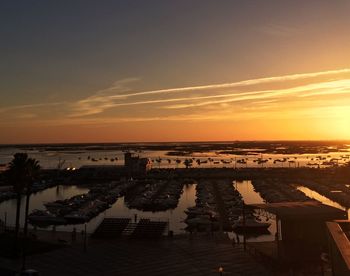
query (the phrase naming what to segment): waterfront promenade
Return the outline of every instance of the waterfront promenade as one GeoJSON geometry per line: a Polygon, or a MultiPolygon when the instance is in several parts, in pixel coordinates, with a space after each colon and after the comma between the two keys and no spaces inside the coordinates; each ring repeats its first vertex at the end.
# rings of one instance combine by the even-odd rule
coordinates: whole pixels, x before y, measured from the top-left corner
{"type": "MultiPolygon", "coordinates": [[[[224,275],[269,275],[269,273],[239,246],[233,246],[229,240],[217,234],[214,238],[203,235],[197,235],[190,239],[188,235],[176,236],[171,239],[166,238],[155,241],[121,239],[113,241],[98,241],[90,240],[86,252],[84,252],[83,244],[78,239],[75,245],[39,255],[29,256],[27,260],[27,267],[38,270],[42,275],[131,275],[219,275],[218,269],[221,265],[224,269],[224,275]]],[[[0,266],[14,269],[20,265],[16,262],[4,259],[0,259],[0,266]]]]}

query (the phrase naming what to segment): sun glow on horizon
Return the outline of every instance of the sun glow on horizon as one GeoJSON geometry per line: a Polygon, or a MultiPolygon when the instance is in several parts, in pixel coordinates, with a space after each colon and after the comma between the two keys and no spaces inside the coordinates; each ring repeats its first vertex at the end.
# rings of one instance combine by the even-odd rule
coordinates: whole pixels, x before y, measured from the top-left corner
{"type": "Polygon", "coordinates": [[[17,133],[27,129],[50,129],[54,127],[63,131],[57,134],[57,141],[76,141],[85,136],[84,140],[93,141],[141,141],[211,140],[308,139],[350,139],[349,119],[350,115],[350,69],[341,69],[332,71],[318,72],[278,77],[271,77],[231,83],[189,87],[162,89],[151,91],[134,91],[132,87],[134,80],[116,82],[112,88],[101,90],[86,98],[73,102],[64,102],[50,105],[38,104],[17,106],[0,109],[1,114],[0,125],[7,132],[17,133]],[[79,132],[72,137],[71,132],[79,132]],[[103,135],[95,133],[101,130],[103,135]],[[18,129],[14,132],[13,124],[18,129]]]}
{"type": "Polygon", "coordinates": [[[87,1],[71,4],[66,1],[56,1],[54,5],[41,0],[36,6],[6,0],[0,11],[0,34],[2,38],[0,56],[0,143],[167,141],[270,140],[296,140],[349,139],[350,71],[349,1],[318,1],[317,5],[311,1],[258,1],[222,1],[214,4],[210,1],[163,1],[130,3],[126,1],[102,1],[98,4],[87,1]]]}

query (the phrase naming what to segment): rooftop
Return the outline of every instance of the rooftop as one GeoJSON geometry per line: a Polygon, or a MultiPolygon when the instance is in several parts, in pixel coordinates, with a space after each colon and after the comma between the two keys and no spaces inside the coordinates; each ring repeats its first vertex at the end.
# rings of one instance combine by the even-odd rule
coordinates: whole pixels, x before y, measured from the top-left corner
{"type": "Polygon", "coordinates": [[[350,243],[349,239],[350,229],[350,221],[348,220],[336,220],[338,221],[327,222],[327,226],[328,230],[336,245],[344,261],[344,262],[350,272],[350,243]]]}
{"type": "Polygon", "coordinates": [[[79,168],[81,169],[113,169],[125,167],[122,165],[84,165],[79,168]]]}
{"type": "Polygon", "coordinates": [[[301,220],[302,219],[314,220],[325,219],[346,219],[348,214],[344,211],[331,206],[325,205],[317,201],[306,201],[304,202],[282,202],[278,203],[256,204],[250,204],[254,208],[263,209],[269,212],[278,216],[279,218],[284,219],[288,218],[301,220]]]}

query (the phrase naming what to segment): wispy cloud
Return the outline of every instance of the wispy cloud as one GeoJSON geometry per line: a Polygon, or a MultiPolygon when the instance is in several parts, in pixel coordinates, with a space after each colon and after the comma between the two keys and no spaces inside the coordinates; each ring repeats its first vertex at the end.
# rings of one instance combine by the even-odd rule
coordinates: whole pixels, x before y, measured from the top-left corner
{"type": "Polygon", "coordinates": [[[129,85],[140,81],[141,79],[136,77],[132,77],[130,78],[126,78],[115,81],[110,87],[97,91],[96,95],[104,95],[113,92],[126,92],[130,90],[129,85]]]}
{"type": "Polygon", "coordinates": [[[41,103],[28,105],[22,105],[0,108],[2,123],[10,122],[9,118],[19,119],[46,124],[50,123],[72,125],[83,124],[103,124],[123,122],[193,120],[228,120],[264,117],[270,114],[281,112],[282,107],[287,117],[289,113],[295,113],[297,108],[312,109],[331,104],[335,105],[339,104],[340,94],[343,102],[345,97],[350,103],[350,68],[310,73],[297,74],[251,79],[228,83],[192,86],[152,90],[137,91],[132,87],[140,82],[140,78],[130,78],[117,81],[105,89],[101,89],[90,96],[74,102],[41,103]],[[286,110],[292,103],[294,109],[286,110]]]}
{"type": "MultiPolygon", "coordinates": [[[[274,98],[278,98],[290,96],[294,96],[305,97],[325,95],[344,94],[350,94],[350,80],[342,80],[338,81],[324,82],[313,84],[303,85],[291,88],[285,89],[266,90],[241,93],[237,94],[237,93],[226,95],[227,99],[211,101],[202,101],[194,103],[165,106],[165,108],[172,109],[176,109],[196,107],[215,104],[228,103],[246,101],[252,101],[264,99],[274,98]]],[[[221,97],[224,95],[215,95],[217,96],[205,97],[205,99],[209,99],[214,98],[221,97]]]]}
{"type": "Polygon", "coordinates": [[[21,110],[21,109],[25,110],[38,108],[45,107],[55,106],[64,105],[68,103],[66,102],[56,102],[52,103],[40,103],[21,105],[17,105],[6,107],[0,107],[0,113],[8,112],[10,111],[21,110]]]}
{"type": "MultiPolygon", "coordinates": [[[[111,86],[107,88],[98,91],[93,95],[72,104],[73,113],[69,115],[71,117],[84,116],[96,114],[100,113],[109,108],[113,107],[112,99],[115,95],[111,96],[110,93],[124,93],[129,91],[132,84],[141,80],[138,78],[126,78],[124,79],[118,80],[111,86]]],[[[121,95],[120,99],[127,98],[121,95]]]]}
{"type": "Polygon", "coordinates": [[[141,105],[157,104],[181,101],[189,101],[219,98],[231,98],[229,99],[216,101],[196,103],[197,104],[190,103],[182,105],[172,106],[168,106],[164,108],[179,108],[201,106],[210,104],[230,102],[254,99],[259,99],[272,97],[278,94],[292,93],[297,90],[289,91],[278,90],[272,91],[236,91],[233,93],[225,92],[225,94],[219,94],[225,89],[239,88],[272,83],[281,83],[289,81],[302,80],[326,76],[333,76],[350,72],[349,68],[343,69],[317,72],[260,78],[228,83],[203,85],[152,90],[134,92],[129,86],[140,79],[133,78],[116,82],[112,87],[99,91],[95,94],[79,101],[73,105],[73,112],[69,115],[72,117],[78,117],[92,115],[102,113],[107,110],[115,107],[141,105]],[[192,96],[191,93],[201,92],[212,93],[208,96],[192,96]],[[157,97],[158,96],[166,96],[165,99],[154,98],[150,99],[137,100],[137,98],[157,97]],[[171,95],[180,93],[187,94],[187,97],[175,97],[171,95]],[[129,98],[134,98],[134,101],[128,101],[129,98]],[[111,92],[117,92],[117,94],[111,94],[111,92]],[[125,93],[126,89],[130,92],[125,93]],[[121,90],[125,92],[120,94],[121,90]],[[105,92],[109,93],[107,96],[105,92]]]}
{"type": "Polygon", "coordinates": [[[132,93],[117,95],[110,96],[111,99],[123,98],[135,96],[151,95],[158,94],[169,93],[188,92],[202,90],[239,87],[270,83],[275,82],[282,82],[289,81],[298,80],[317,77],[323,76],[340,74],[345,73],[350,73],[350,68],[318,72],[311,73],[297,74],[286,75],[280,76],[261,78],[245,80],[231,83],[213,84],[197,86],[183,87],[156,90],[144,91],[132,93]]]}

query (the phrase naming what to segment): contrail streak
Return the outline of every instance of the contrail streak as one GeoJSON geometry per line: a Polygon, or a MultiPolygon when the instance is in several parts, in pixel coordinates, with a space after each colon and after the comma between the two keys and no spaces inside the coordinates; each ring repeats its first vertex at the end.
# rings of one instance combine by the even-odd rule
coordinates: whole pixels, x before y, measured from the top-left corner
{"type": "Polygon", "coordinates": [[[183,87],[166,89],[154,90],[124,94],[109,96],[113,99],[121,98],[144,95],[149,95],[167,93],[183,92],[201,90],[220,88],[228,88],[246,86],[260,84],[275,82],[287,81],[296,80],[315,77],[320,77],[320,76],[337,74],[346,73],[350,73],[350,68],[344,68],[346,69],[333,70],[318,72],[287,75],[271,77],[253,79],[236,82],[219,84],[203,85],[199,86],[183,87]]]}

